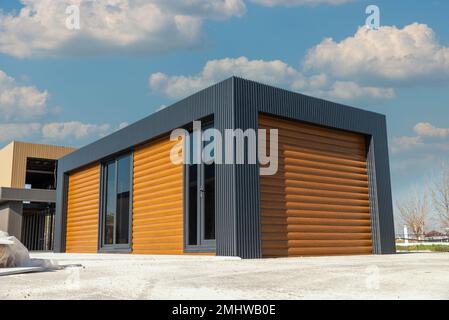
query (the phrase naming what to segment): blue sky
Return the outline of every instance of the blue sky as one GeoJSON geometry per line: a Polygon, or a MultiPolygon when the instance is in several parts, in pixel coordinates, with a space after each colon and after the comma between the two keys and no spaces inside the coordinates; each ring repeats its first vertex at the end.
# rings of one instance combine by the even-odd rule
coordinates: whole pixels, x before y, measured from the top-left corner
{"type": "Polygon", "coordinates": [[[403,0],[388,1],[336,0],[194,0],[188,6],[179,1],[148,0],[135,2],[152,4],[154,10],[161,9],[165,14],[159,16],[143,9],[126,7],[127,0],[116,0],[117,6],[135,23],[127,26],[119,16],[113,16],[115,24],[108,26],[106,33],[93,23],[117,11],[102,5],[105,1],[97,0],[98,6],[81,7],[81,27],[79,31],[64,29],[65,8],[71,1],[28,0],[35,17],[21,18],[17,14],[24,6],[18,1],[0,0],[0,100],[0,147],[12,139],[81,146],[157,110],[161,105],[168,105],[185,95],[234,74],[385,114],[388,122],[394,195],[401,198],[414,185],[422,187],[432,169],[449,157],[449,19],[449,1],[403,0]],[[370,3],[380,7],[381,29],[369,34],[362,30],[353,42],[346,40],[355,36],[366,19],[365,9],[370,3]],[[349,48],[354,52],[354,60],[343,57],[349,48]],[[388,67],[399,72],[395,78],[388,73],[388,67]],[[319,46],[327,38],[332,38],[330,44],[319,46]],[[373,68],[360,68],[363,63],[369,65],[371,60],[373,68]],[[179,29],[173,26],[173,20],[182,23],[179,29]],[[142,32],[130,32],[130,28],[142,28],[142,32]],[[215,61],[202,73],[204,66],[210,61],[215,61]],[[374,33],[378,31],[379,39],[373,39],[374,33]],[[413,42],[423,38],[415,48],[413,42]],[[38,17],[46,22],[35,22],[38,17]]]}

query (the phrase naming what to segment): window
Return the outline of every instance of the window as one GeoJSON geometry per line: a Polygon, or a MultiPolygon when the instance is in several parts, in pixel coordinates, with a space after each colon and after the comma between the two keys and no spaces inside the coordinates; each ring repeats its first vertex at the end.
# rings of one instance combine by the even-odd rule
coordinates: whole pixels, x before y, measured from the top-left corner
{"type": "MultiPolygon", "coordinates": [[[[185,243],[187,251],[215,251],[215,163],[205,164],[207,163],[193,164],[193,158],[196,153],[193,134],[192,132],[190,135],[190,164],[185,165],[185,184],[186,200],[185,213],[186,217],[185,222],[185,228],[186,232],[185,237],[185,243]]],[[[214,126],[210,124],[202,128],[203,131],[214,126]]],[[[203,148],[210,143],[214,143],[213,139],[204,143],[203,148]]]]}
{"type": "Polygon", "coordinates": [[[26,163],[25,188],[32,189],[39,189],[56,190],[56,181],[57,161],[49,159],[37,158],[28,157],[26,163]]]}
{"type": "Polygon", "coordinates": [[[102,239],[101,243],[103,249],[130,249],[131,219],[131,195],[132,159],[132,155],[126,155],[108,162],[103,165],[103,173],[102,204],[101,235],[102,239]]]}

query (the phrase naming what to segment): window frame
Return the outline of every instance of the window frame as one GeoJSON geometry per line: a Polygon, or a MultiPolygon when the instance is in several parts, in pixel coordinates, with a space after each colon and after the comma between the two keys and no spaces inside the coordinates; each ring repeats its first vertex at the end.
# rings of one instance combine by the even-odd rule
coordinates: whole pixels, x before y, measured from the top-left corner
{"type": "MultiPolygon", "coordinates": [[[[204,190],[205,184],[205,163],[202,162],[201,164],[197,165],[197,206],[196,210],[197,220],[196,222],[197,226],[197,245],[191,245],[188,243],[189,239],[189,219],[190,195],[189,164],[183,164],[183,193],[184,203],[183,207],[184,225],[184,252],[189,253],[216,253],[216,209],[215,212],[215,240],[206,240],[204,234],[205,210],[205,200],[204,191],[199,190],[204,190]]],[[[214,128],[214,120],[204,121],[201,130],[206,130],[210,128],[214,128]]],[[[216,166],[214,180],[216,186],[216,166]]],[[[192,130],[188,130],[190,134],[192,130]]]]}
{"type": "MultiPolygon", "coordinates": [[[[112,252],[128,253],[132,253],[132,215],[133,209],[132,205],[133,201],[133,165],[134,153],[129,151],[101,161],[100,182],[99,229],[98,236],[98,251],[101,253],[114,253],[112,252]],[[111,163],[115,163],[115,182],[116,194],[117,196],[118,174],[118,161],[126,157],[130,157],[130,166],[129,170],[130,176],[129,215],[128,238],[128,244],[105,244],[104,240],[105,236],[106,203],[107,204],[106,198],[107,187],[107,166],[111,163]]],[[[114,243],[116,240],[116,229],[117,211],[114,220],[114,243]]]]}

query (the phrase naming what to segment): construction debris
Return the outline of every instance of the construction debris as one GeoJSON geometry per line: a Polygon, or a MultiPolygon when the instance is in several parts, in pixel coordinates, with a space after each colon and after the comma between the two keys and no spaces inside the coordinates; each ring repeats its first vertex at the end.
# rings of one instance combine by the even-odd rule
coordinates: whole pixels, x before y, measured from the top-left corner
{"type": "Polygon", "coordinates": [[[58,264],[50,260],[40,259],[31,259],[28,250],[17,238],[13,236],[9,236],[6,232],[0,231],[0,268],[31,268],[52,269],[58,268],[58,264]]]}

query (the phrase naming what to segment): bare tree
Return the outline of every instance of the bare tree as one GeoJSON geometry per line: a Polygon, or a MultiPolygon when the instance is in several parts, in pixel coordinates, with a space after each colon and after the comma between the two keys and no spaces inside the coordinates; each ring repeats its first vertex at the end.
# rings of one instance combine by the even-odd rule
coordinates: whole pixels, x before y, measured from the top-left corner
{"type": "Polygon", "coordinates": [[[433,181],[431,185],[431,193],[433,202],[433,206],[440,219],[441,226],[445,229],[449,228],[449,167],[446,163],[442,167],[441,171],[438,175],[433,181]]]}
{"type": "Polygon", "coordinates": [[[421,194],[415,191],[414,196],[402,201],[397,201],[396,205],[399,211],[400,216],[404,224],[420,239],[422,239],[424,235],[427,223],[429,211],[428,204],[428,198],[427,191],[421,194]]]}

